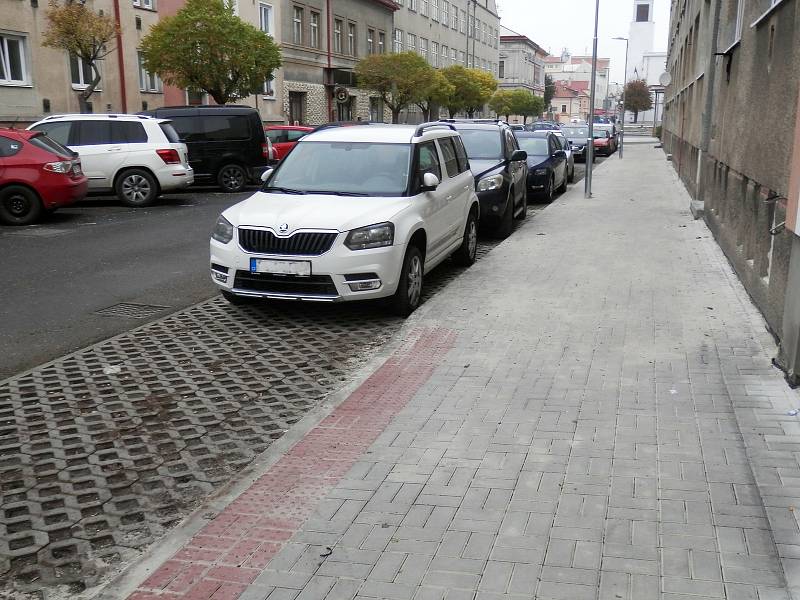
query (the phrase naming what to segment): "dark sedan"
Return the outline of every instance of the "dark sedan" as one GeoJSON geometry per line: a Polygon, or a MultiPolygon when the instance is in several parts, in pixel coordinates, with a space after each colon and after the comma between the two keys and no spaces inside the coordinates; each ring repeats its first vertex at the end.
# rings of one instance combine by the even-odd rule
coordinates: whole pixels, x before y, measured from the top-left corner
{"type": "Polygon", "coordinates": [[[567,190],[568,174],[567,156],[555,134],[551,131],[517,132],[517,138],[521,149],[527,152],[528,171],[527,186],[528,191],[539,194],[547,202],[551,202],[556,192],[563,192],[567,190]]]}
{"type": "Polygon", "coordinates": [[[564,135],[571,144],[575,161],[586,161],[586,149],[589,139],[589,131],[588,126],[563,126],[561,130],[564,135]]]}

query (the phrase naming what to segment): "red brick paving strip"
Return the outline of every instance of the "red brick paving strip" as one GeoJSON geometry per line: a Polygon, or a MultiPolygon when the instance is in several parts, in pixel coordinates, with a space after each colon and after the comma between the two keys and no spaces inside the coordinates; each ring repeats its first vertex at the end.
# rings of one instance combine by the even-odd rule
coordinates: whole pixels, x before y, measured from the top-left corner
{"type": "Polygon", "coordinates": [[[262,571],[270,560],[312,514],[319,503],[338,482],[428,379],[439,362],[453,345],[456,335],[450,330],[435,328],[412,332],[412,340],[394,354],[323,421],[292,447],[290,451],[192,538],[186,545],[162,565],[130,596],[128,600],[235,600],[262,571]]]}

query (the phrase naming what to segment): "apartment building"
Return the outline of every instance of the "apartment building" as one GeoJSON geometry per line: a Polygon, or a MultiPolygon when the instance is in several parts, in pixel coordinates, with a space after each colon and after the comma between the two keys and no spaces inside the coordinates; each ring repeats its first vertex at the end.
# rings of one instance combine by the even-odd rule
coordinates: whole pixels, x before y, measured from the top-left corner
{"type": "Polygon", "coordinates": [[[795,136],[800,86],[800,4],[793,0],[673,0],[667,66],[672,81],[665,91],[663,141],[674,166],[694,200],[692,211],[702,215],[781,345],[780,361],[792,380],[797,381],[800,368],[800,228],[797,224],[798,184],[800,180],[800,138],[795,136]],[[790,192],[790,175],[793,171],[795,184],[790,192]]]}
{"type": "Polygon", "coordinates": [[[499,62],[498,70],[499,88],[504,89],[525,89],[538,96],[544,96],[545,80],[544,60],[549,54],[527,37],[508,28],[501,26],[499,62]]]}
{"type": "MultiPolygon", "coordinates": [[[[565,86],[574,87],[572,83],[583,82],[590,85],[592,72],[592,55],[571,55],[565,48],[560,56],[548,56],[544,58],[545,73],[551,76],[554,82],[562,82],[565,86]]],[[[595,87],[595,109],[608,109],[607,98],[609,94],[610,62],[609,58],[598,57],[595,87]]],[[[581,83],[578,87],[584,88],[581,83]]]]}
{"type": "MultiPolygon", "coordinates": [[[[30,123],[53,113],[79,112],[79,103],[77,93],[91,83],[92,75],[89,67],[63,51],[42,46],[42,36],[47,27],[46,11],[47,3],[43,0],[0,0],[0,12],[3,16],[0,28],[0,123],[30,123]]],[[[101,82],[89,101],[93,112],[131,112],[163,105],[163,87],[159,79],[142,68],[136,50],[142,38],[159,17],[156,0],[87,0],[86,4],[93,10],[114,17],[120,30],[112,52],[100,64],[101,82]]]]}

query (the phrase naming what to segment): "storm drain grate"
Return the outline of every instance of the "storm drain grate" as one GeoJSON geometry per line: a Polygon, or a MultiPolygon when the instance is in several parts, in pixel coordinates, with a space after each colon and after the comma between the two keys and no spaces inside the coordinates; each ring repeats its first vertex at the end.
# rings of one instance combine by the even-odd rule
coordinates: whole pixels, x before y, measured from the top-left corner
{"type": "Polygon", "coordinates": [[[170,308],[166,306],[138,304],[136,303],[119,303],[97,311],[95,314],[106,316],[114,316],[138,319],[146,318],[152,316],[170,308]]]}

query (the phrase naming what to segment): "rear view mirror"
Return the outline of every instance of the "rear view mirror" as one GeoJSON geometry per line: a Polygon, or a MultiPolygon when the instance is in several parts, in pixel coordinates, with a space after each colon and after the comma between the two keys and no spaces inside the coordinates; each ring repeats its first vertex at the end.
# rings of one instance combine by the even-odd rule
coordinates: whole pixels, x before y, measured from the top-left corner
{"type": "Polygon", "coordinates": [[[523,150],[515,150],[512,154],[510,160],[512,162],[524,161],[527,160],[527,152],[523,150]]]}
{"type": "Polygon", "coordinates": [[[423,184],[420,190],[422,192],[435,190],[439,186],[440,182],[439,178],[434,174],[430,172],[426,172],[423,176],[423,184]]]}
{"type": "Polygon", "coordinates": [[[563,150],[558,150],[553,153],[553,157],[558,158],[566,158],[566,152],[563,150]]]}
{"type": "Polygon", "coordinates": [[[261,178],[262,183],[266,183],[266,182],[272,174],[273,170],[272,168],[267,168],[262,174],[260,180],[261,178]]]}

